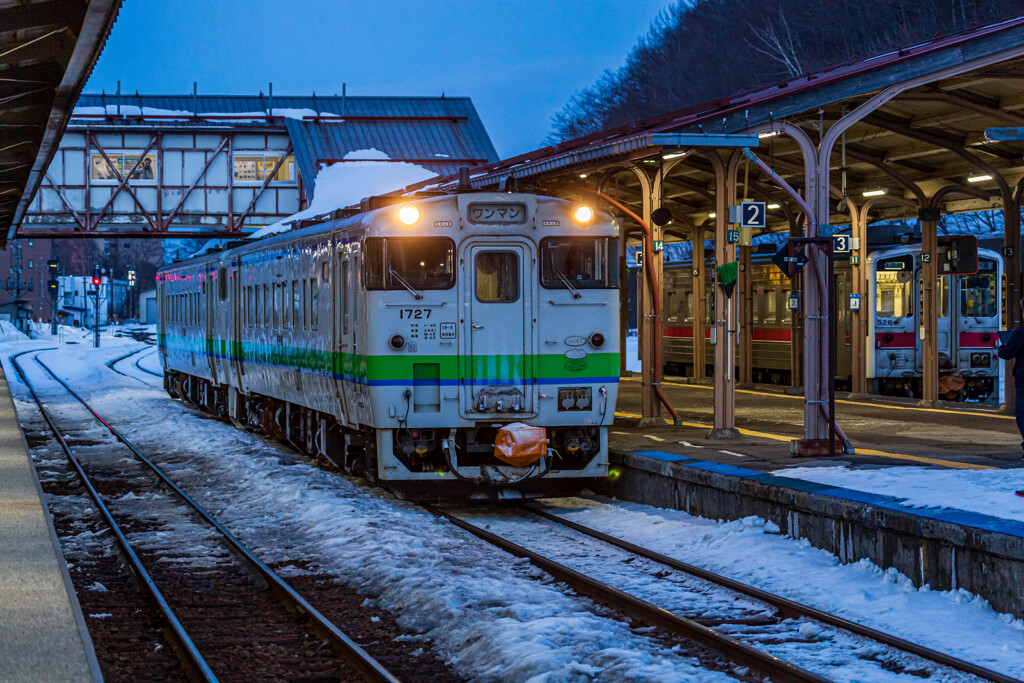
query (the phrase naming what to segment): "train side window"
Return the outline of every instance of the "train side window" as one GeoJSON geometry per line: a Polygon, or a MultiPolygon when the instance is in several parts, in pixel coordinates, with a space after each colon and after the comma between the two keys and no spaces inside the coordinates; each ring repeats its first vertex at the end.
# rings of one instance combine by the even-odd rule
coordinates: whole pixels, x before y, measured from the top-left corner
{"type": "Polygon", "coordinates": [[[762,303],[763,291],[761,288],[753,289],[751,300],[751,322],[754,326],[763,322],[760,317],[762,313],[762,303]]]}
{"type": "Polygon", "coordinates": [[[310,280],[310,329],[315,331],[318,327],[318,320],[319,316],[318,307],[318,285],[316,279],[314,278],[310,280]]]}
{"type": "Polygon", "coordinates": [[[683,307],[682,316],[682,321],[692,323],[694,319],[693,313],[694,309],[694,291],[686,291],[681,306],[683,307]]]}
{"type": "Polygon", "coordinates": [[[785,321],[778,321],[778,288],[773,288],[763,293],[765,306],[764,307],[762,322],[768,324],[774,324],[785,321]]]}
{"type": "Polygon", "coordinates": [[[265,328],[270,327],[272,302],[269,284],[263,284],[263,327],[265,328]]]}
{"type": "Polygon", "coordinates": [[[292,324],[294,329],[301,329],[301,316],[300,312],[301,308],[301,289],[300,289],[298,280],[293,280],[291,289],[292,293],[292,300],[291,304],[292,308],[292,324]]]}
{"type": "Polygon", "coordinates": [[[219,290],[219,298],[222,302],[227,299],[227,274],[225,268],[220,268],[218,272],[219,290]]]}
{"type": "Polygon", "coordinates": [[[788,306],[788,300],[791,290],[784,288],[776,289],[776,314],[779,324],[790,324],[792,321],[792,311],[788,306]]]}
{"type": "Polygon", "coordinates": [[[678,322],[679,315],[678,314],[678,292],[674,291],[667,292],[666,301],[666,305],[664,321],[666,322],[678,322]]]}
{"type": "Polygon", "coordinates": [[[329,261],[323,261],[321,268],[321,281],[325,283],[329,281],[329,261]]]}
{"type": "Polygon", "coordinates": [[[342,318],[343,334],[348,334],[349,328],[349,313],[348,298],[347,294],[349,285],[349,262],[346,260],[342,262],[342,268],[340,278],[341,292],[339,297],[342,309],[342,318]]]}
{"type": "Polygon", "coordinates": [[[279,283],[275,282],[273,286],[272,321],[272,327],[275,329],[279,329],[282,319],[282,291],[283,283],[279,283]]]}
{"type": "Polygon", "coordinates": [[[284,329],[288,329],[292,327],[291,305],[291,292],[288,281],[281,282],[282,296],[281,327],[284,329]]]}
{"type": "Polygon", "coordinates": [[[960,278],[960,314],[965,317],[986,318],[991,318],[996,316],[998,312],[998,285],[996,275],[996,263],[989,259],[981,259],[979,263],[979,273],[972,275],[965,275],[960,278]]]}
{"type": "Polygon", "coordinates": [[[303,279],[302,282],[301,303],[302,317],[302,330],[308,330],[309,318],[308,306],[309,296],[309,281],[303,279]]]}

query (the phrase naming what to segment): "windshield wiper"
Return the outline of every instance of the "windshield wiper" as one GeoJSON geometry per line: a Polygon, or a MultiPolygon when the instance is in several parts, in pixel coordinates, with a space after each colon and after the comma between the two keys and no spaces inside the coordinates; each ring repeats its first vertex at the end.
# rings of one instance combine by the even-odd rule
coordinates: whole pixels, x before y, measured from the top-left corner
{"type": "Polygon", "coordinates": [[[573,286],[565,274],[553,265],[552,268],[557,277],[565,284],[566,288],[571,291],[573,298],[577,299],[581,297],[581,294],[577,288],[573,286]]]}
{"type": "Polygon", "coordinates": [[[389,265],[388,272],[389,270],[389,276],[395,279],[414,296],[416,300],[420,300],[424,297],[420,292],[413,287],[389,265]]]}

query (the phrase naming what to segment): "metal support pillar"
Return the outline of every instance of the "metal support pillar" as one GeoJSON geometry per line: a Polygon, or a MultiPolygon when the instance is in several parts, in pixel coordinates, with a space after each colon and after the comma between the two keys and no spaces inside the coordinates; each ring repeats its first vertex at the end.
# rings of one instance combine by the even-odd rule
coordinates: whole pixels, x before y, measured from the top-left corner
{"type": "Polygon", "coordinates": [[[692,309],[693,321],[693,366],[691,376],[694,380],[703,381],[706,377],[706,362],[705,350],[707,323],[706,317],[707,305],[706,279],[704,249],[705,239],[705,231],[703,225],[697,225],[692,233],[693,237],[692,245],[693,281],[693,305],[692,309]]]}
{"type": "MultiPolygon", "coordinates": [[[[646,295],[640,298],[641,303],[640,340],[642,387],[640,427],[664,424],[661,409],[661,404],[655,390],[656,375],[654,362],[656,344],[662,344],[662,319],[654,315],[654,302],[652,296],[646,295]]],[[[641,218],[651,228],[651,238],[644,236],[644,239],[663,240],[663,229],[651,222],[652,204],[652,184],[650,178],[643,169],[634,168],[634,173],[640,182],[642,202],[641,218]]],[[[645,258],[643,270],[653,269],[653,275],[656,285],[660,290],[662,282],[661,254],[657,253],[649,264],[645,258]]],[[[646,286],[643,282],[639,282],[638,287],[646,286]]]]}
{"type": "Polygon", "coordinates": [[[858,248],[854,250],[851,268],[851,294],[860,294],[861,309],[851,311],[850,333],[851,337],[851,393],[850,398],[858,400],[869,400],[871,396],[867,382],[867,366],[866,362],[867,344],[867,329],[868,319],[872,312],[863,307],[868,305],[866,269],[868,204],[864,206],[858,211],[850,201],[852,223],[851,225],[852,237],[859,242],[858,248]]]}
{"type": "Polygon", "coordinates": [[[937,334],[938,322],[939,286],[937,266],[937,224],[939,209],[932,207],[922,209],[919,214],[922,232],[921,267],[922,305],[922,397],[918,405],[922,407],[941,407],[938,397],[938,343],[937,334]]]}
{"type": "MultiPolygon", "coordinates": [[[[802,371],[803,329],[802,321],[798,310],[790,313],[791,339],[790,349],[791,353],[790,364],[791,371],[790,378],[790,393],[802,395],[803,379],[802,371]]],[[[803,269],[790,280],[790,292],[799,296],[802,290],[803,269]]],[[[802,236],[803,232],[802,222],[798,219],[790,222],[790,228],[789,232],[790,238],[797,238],[802,236]]],[[[777,306],[789,306],[787,301],[777,302],[777,306]]]]}
{"type": "MultiPolygon", "coordinates": [[[[716,276],[713,280],[715,302],[714,331],[715,338],[714,399],[713,427],[708,434],[708,439],[725,439],[738,437],[739,433],[735,426],[735,396],[736,324],[735,297],[726,297],[724,289],[718,285],[716,276]]],[[[703,153],[711,162],[715,172],[715,202],[716,206],[715,229],[715,262],[717,267],[735,261],[735,248],[727,242],[728,188],[726,167],[717,151],[710,150],[703,153]]]]}
{"type": "MultiPolygon", "coordinates": [[[[1020,190],[1014,192],[1008,206],[1004,200],[1004,257],[1006,329],[1013,330],[1021,325],[1022,317],[1021,297],[1022,293],[1020,249],[1021,244],[1020,231],[1020,190]]],[[[1007,414],[1014,414],[1015,392],[1013,373],[1013,361],[1008,360],[1003,363],[1004,381],[1004,402],[1001,410],[1007,414]]]]}

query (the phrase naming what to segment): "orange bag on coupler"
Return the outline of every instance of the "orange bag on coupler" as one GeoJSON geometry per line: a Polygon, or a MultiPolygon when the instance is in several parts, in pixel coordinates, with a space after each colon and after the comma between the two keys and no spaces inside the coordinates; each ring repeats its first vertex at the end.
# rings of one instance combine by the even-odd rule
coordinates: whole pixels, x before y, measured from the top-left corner
{"type": "Polygon", "coordinates": [[[546,429],[542,427],[531,426],[517,422],[505,426],[499,429],[495,437],[494,448],[494,456],[503,462],[514,467],[526,467],[534,464],[546,454],[549,441],[546,437],[546,429]]]}

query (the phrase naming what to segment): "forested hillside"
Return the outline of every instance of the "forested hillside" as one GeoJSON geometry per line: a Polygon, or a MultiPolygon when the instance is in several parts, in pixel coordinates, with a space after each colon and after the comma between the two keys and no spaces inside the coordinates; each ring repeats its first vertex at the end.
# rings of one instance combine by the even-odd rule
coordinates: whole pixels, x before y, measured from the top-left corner
{"type": "Polygon", "coordinates": [[[554,118],[550,142],[565,140],[652,115],[659,114],[903,46],[907,46],[1003,19],[1024,12],[1023,0],[684,0],[663,11],[617,72],[606,72],[594,85],[576,94],[554,118]]]}

